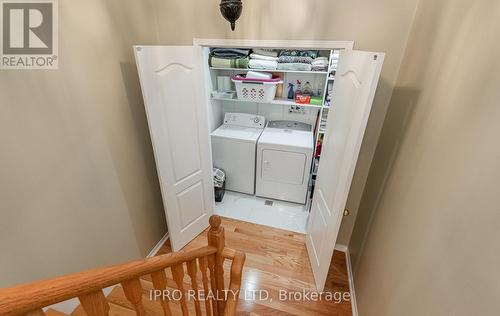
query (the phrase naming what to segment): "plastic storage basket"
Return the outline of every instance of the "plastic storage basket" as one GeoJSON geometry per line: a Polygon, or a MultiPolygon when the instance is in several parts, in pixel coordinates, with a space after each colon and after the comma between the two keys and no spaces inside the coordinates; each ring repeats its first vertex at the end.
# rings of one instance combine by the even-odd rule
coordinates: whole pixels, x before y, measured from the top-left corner
{"type": "Polygon", "coordinates": [[[277,85],[284,82],[277,76],[270,79],[261,79],[247,78],[244,76],[238,75],[231,78],[235,84],[237,93],[237,98],[240,100],[260,102],[269,102],[273,100],[275,96],[276,92],[277,85]]]}

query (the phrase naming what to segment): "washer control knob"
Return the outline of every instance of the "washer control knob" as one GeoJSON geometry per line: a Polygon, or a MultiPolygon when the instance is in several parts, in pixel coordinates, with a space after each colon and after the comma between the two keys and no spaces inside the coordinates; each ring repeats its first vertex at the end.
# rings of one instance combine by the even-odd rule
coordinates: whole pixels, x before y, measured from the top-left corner
{"type": "Polygon", "coordinates": [[[253,121],[255,122],[253,123],[259,123],[260,122],[260,118],[259,117],[255,117],[253,121]]]}

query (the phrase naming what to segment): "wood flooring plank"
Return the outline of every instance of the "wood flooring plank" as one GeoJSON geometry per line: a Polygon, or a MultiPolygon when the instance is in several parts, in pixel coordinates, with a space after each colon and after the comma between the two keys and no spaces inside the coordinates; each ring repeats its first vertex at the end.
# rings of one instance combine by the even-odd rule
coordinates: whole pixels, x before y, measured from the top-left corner
{"type": "MultiPolygon", "coordinates": [[[[251,315],[255,316],[264,315],[278,316],[287,315],[311,315],[352,316],[351,301],[344,301],[337,303],[330,301],[279,301],[279,290],[295,291],[300,292],[304,289],[315,292],[315,285],[305,245],[305,235],[293,232],[227,218],[221,218],[226,234],[226,246],[246,253],[246,259],[242,281],[242,289],[253,290],[260,289],[268,292],[271,300],[246,300],[240,299],[237,309],[237,315],[251,315]]],[[[349,283],[344,252],[335,251],[326,284],[325,291],[349,292],[349,283]]],[[[183,249],[192,249],[207,245],[206,230],[183,249]]],[[[160,250],[158,254],[169,253],[171,249],[168,240],[160,250]]],[[[230,263],[226,262],[224,266],[225,274],[225,284],[227,284],[230,270],[230,263]]],[[[185,277],[184,282],[190,283],[185,277]]],[[[167,277],[171,279],[171,275],[167,277]]]]}

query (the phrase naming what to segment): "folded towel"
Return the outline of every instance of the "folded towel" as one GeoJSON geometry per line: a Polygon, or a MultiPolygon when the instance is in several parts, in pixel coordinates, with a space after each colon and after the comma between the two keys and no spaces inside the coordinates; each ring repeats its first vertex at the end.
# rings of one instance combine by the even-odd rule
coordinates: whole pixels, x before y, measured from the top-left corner
{"type": "Polygon", "coordinates": [[[241,58],[223,58],[211,56],[209,56],[209,65],[210,67],[223,68],[248,68],[249,61],[249,57],[241,58]]]}
{"type": "Polygon", "coordinates": [[[312,66],[312,70],[315,71],[327,71],[328,69],[328,58],[326,57],[317,57],[317,58],[313,60],[311,64],[312,66]]]}
{"type": "Polygon", "coordinates": [[[278,63],[277,61],[266,60],[254,59],[250,59],[249,64],[248,63],[249,68],[256,69],[276,70],[278,63]]]}
{"type": "Polygon", "coordinates": [[[328,65],[328,58],[326,57],[318,57],[316,58],[312,61],[313,66],[315,64],[324,64],[328,65]]]}
{"type": "Polygon", "coordinates": [[[278,56],[278,52],[271,49],[266,49],[256,48],[252,49],[254,53],[255,53],[259,55],[267,56],[272,57],[276,57],[278,56]]]}
{"type": "Polygon", "coordinates": [[[313,59],[318,57],[319,53],[319,51],[317,50],[282,50],[279,55],[280,57],[283,56],[292,56],[309,57],[313,59]]]}
{"type": "Polygon", "coordinates": [[[302,71],[311,71],[312,67],[311,64],[301,63],[278,63],[277,65],[277,69],[279,70],[283,70],[302,71]]]}
{"type": "Polygon", "coordinates": [[[327,71],[328,69],[328,67],[326,66],[315,66],[313,64],[311,70],[314,71],[327,71]]]}
{"type": "Polygon", "coordinates": [[[252,59],[267,60],[274,61],[278,61],[278,57],[272,57],[264,55],[256,54],[257,53],[254,53],[250,54],[250,56],[252,59]]]}
{"type": "Polygon", "coordinates": [[[279,63],[300,63],[311,64],[313,60],[311,57],[293,56],[280,56],[278,60],[279,63]]]}
{"type": "Polygon", "coordinates": [[[247,49],[226,48],[212,48],[210,51],[210,55],[213,56],[217,57],[234,58],[244,57],[249,55],[251,50],[247,49]]]}
{"type": "Polygon", "coordinates": [[[313,61],[311,64],[314,66],[328,66],[328,62],[326,61],[313,61]]]}
{"type": "Polygon", "coordinates": [[[272,73],[257,71],[248,71],[246,75],[246,78],[261,79],[271,79],[272,77],[272,73]]]}
{"type": "Polygon", "coordinates": [[[326,68],[324,69],[328,68],[328,65],[322,64],[311,64],[313,69],[316,68],[326,68]]]}

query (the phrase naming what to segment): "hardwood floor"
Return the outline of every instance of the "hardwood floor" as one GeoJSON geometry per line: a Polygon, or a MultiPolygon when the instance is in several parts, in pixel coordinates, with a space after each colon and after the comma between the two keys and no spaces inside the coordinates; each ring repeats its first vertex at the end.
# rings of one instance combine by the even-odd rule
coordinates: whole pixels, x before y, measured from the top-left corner
{"type": "MultiPolygon", "coordinates": [[[[343,316],[352,315],[350,300],[337,303],[330,301],[279,301],[279,290],[302,292],[304,289],[308,291],[315,291],[314,281],[305,245],[305,235],[260,225],[231,219],[223,218],[222,224],[225,228],[226,238],[226,246],[246,253],[246,259],[242,283],[242,290],[267,290],[269,294],[269,300],[240,300],[238,307],[239,315],[320,315],[343,316]]],[[[343,252],[335,251],[327,281],[325,292],[349,292],[349,286],[345,256],[343,252]]],[[[184,248],[191,249],[207,245],[206,232],[204,232],[184,248]]],[[[170,246],[167,242],[160,250],[158,254],[171,252],[170,246]]],[[[229,274],[229,263],[225,267],[225,276],[229,274]]]]}
{"type": "MultiPolygon", "coordinates": [[[[246,257],[241,290],[265,290],[269,295],[268,299],[256,300],[248,300],[240,299],[237,308],[237,315],[259,316],[310,315],[352,316],[350,301],[343,301],[339,303],[324,300],[320,301],[300,301],[290,300],[280,301],[280,290],[303,292],[302,291],[315,291],[314,281],[305,246],[305,235],[301,234],[226,218],[222,218],[222,224],[225,228],[226,246],[246,253],[246,257]]],[[[334,292],[349,293],[349,287],[346,263],[344,253],[335,251],[330,270],[325,291],[334,292]]],[[[116,286],[107,297],[110,307],[109,315],[113,316],[124,315],[135,315],[132,304],[126,299],[121,286],[116,286]]],[[[146,315],[161,316],[163,312],[159,301],[150,300],[150,292],[153,288],[150,277],[146,276],[141,279],[143,290],[143,303],[146,311],[146,315]]],[[[190,249],[207,246],[207,235],[205,231],[184,248],[190,249]]],[[[171,300],[172,315],[181,315],[180,304],[171,300]]],[[[172,278],[171,271],[166,269],[168,287],[172,289],[177,288],[172,278]]],[[[172,252],[168,240],[159,251],[157,255],[172,252]]],[[[224,267],[225,273],[225,285],[229,283],[230,262],[226,262],[224,267]]],[[[84,312],[81,306],[73,312],[71,316],[85,316],[84,312]]],[[[195,315],[193,304],[189,303],[189,315],[195,315]]],[[[185,288],[189,288],[189,277],[185,275],[185,288]]],[[[55,313],[50,315],[59,316],[55,313]]]]}

